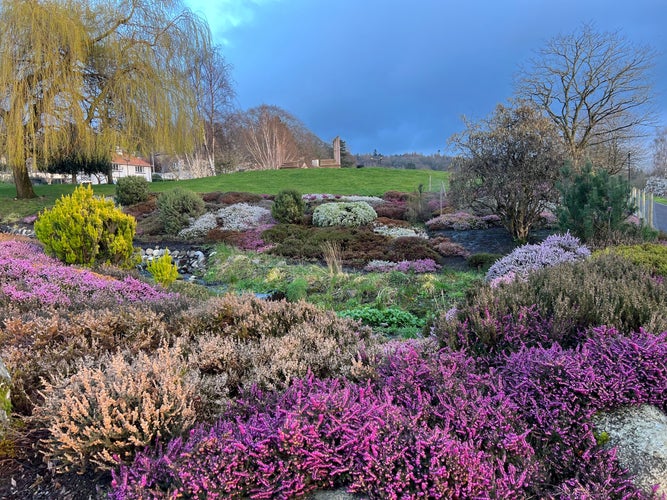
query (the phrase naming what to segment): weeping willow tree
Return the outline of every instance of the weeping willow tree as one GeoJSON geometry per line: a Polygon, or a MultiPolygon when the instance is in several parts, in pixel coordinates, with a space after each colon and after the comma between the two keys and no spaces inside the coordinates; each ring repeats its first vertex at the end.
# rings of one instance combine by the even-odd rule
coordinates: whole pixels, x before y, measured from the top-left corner
{"type": "Polygon", "coordinates": [[[29,178],[29,168],[43,168],[50,163],[72,158],[82,162],[108,159],[116,148],[145,153],[155,150],[174,152],[187,152],[198,138],[192,132],[199,129],[195,95],[188,75],[191,62],[197,54],[209,52],[210,32],[207,24],[176,0],[1,0],[0,9],[0,148],[13,172],[18,199],[36,196],[29,178]]]}

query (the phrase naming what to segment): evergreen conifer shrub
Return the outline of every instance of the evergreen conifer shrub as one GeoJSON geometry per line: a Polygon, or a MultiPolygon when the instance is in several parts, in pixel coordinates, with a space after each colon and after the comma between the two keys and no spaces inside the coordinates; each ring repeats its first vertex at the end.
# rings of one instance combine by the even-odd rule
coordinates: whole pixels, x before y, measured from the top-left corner
{"type": "Polygon", "coordinates": [[[283,190],[276,195],[271,211],[273,217],[280,223],[293,224],[300,223],[304,215],[305,205],[301,194],[295,190],[283,190]]]}
{"type": "Polygon", "coordinates": [[[202,198],[192,191],[177,188],[161,194],[157,201],[157,205],[159,212],[159,218],[163,226],[166,233],[175,235],[188,226],[191,218],[195,218],[203,214],[205,210],[205,204],[202,198]]]}
{"type": "Polygon", "coordinates": [[[97,263],[107,263],[129,268],[134,264],[134,256],[133,240],[136,228],[136,221],[132,216],[125,214],[115,206],[113,201],[93,196],[92,187],[79,186],[71,195],[64,195],[57,201],[52,209],[43,211],[35,222],[34,227],[37,238],[44,245],[46,253],[51,255],[68,264],[91,266],[97,263]]]}
{"type": "Polygon", "coordinates": [[[576,175],[566,167],[563,172],[563,180],[559,186],[562,198],[562,203],[558,213],[559,228],[570,232],[585,242],[598,242],[608,240],[614,232],[623,232],[628,230],[627,217],[633,213],[634,207],[631,201],[631,191],[628,182],[620,176],[612,176],[605,170],[593,170],[592,165],[588,164],[576,175]]]}
{"type": "Polygon", "coordinates": [[[173,262],[171,255],[167,249],[163,255],[158,258],[151,261],[147,264],[147,270],[156,282],[167,288],[178,278],[178,268],[173,262]]]}
{"type": "Polygon", "coordinates": [[[136,176],[129,176],[118,179],[115,190],[116,193],[115,198],[117,203],[122,206],[127,206],[132,205],[146,201],[149,199],[149,183],[144,177],[136,176]]]}

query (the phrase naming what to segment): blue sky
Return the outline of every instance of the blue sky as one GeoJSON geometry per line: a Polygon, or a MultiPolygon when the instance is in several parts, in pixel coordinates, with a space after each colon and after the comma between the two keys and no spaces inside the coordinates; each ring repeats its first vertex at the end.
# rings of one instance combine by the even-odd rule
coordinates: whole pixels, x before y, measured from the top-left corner
{"type": "Polygon", "coordinates": [[[660,52],[654,72],[660,126],[667,126],[667,0],[217,0],[185,0],[186,5],[207,19],[217,43],[221,44],[227,62],[231,64],[238,108],[247,109],[264,103],[281,107],[299,118],[308,128],[327,142],[340,135],[353,153],[378,152],[392,154],[415,151],[427,154],[447,150],[447,138],[462,129],[461,115],[475,119],[487,116],[497,104],[513,97],[513,79],[522,64],[526,63],[551,37],[576,31],[583,23],[592,23],[599,31],[621,31],[632,43],[649,45],[660,52]]]}

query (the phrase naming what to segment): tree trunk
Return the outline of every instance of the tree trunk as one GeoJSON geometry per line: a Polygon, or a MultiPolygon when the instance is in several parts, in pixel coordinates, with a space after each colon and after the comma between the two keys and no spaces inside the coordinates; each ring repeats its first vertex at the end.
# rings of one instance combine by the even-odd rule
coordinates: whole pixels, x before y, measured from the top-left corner
{"type": "Polygon", "coordinates": [[[27,171],[26,167],[12,167],[15,186],[16,187],[17,199],[28,199],[37,197],[27,171]]]}
{"type": "Polygon", "coordinates": [[[114,184],[113,175],[112,165],[109,165],[107,172],[107,180],[108,184],[114,184]]]}

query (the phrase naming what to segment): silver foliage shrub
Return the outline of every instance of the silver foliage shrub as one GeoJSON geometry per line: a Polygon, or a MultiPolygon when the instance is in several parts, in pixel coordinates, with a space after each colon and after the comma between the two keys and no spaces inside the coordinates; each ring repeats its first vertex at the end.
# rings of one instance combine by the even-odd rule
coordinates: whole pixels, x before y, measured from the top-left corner
{"type": "Polygon", "coordinates": [[[312,219],[315,226],[323,227],[336,226],[356,227],[369,224],[378,217],[375,211],[367,202],[341,202],[339,203],[325,203],[321,205],[314,210],[312,219]]]}

